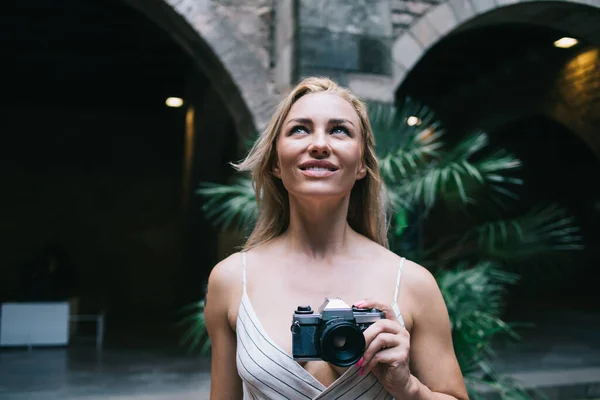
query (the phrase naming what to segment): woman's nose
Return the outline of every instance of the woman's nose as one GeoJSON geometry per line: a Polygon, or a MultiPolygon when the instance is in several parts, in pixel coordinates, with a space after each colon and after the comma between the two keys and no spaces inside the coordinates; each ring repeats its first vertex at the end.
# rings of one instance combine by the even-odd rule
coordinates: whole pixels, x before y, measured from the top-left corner
{"type": "Polygon", "coordinates": [[[316,132],[312,134],[312,140],[308,150],[311,155],[316,156],[322,156],[329,155],[331,152],[330,144],[328,139],[328,135],[326,133],[316,132]]]}

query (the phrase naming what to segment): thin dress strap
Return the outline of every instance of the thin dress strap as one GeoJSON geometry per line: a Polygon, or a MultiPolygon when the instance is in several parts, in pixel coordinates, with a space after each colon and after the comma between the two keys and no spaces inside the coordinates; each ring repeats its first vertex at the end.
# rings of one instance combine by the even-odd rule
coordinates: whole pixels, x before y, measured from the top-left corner
{"type": "Polygon", "coordinates": [[[246,292],[246,252],[244,251],[242,251],[242,275],[243,291],[244,295],[246,292]]]}
{"type": "Polygon", "coordinates": [[[396,283],[394,295],[393,299],[393,303],[397,303],[397,301],[399,290],[400,282],[403,268],[403,264],[405,259],[406,258],[402,257],[398,268],[397,278],[396,283]]]}
{"type": "Polygon", "coordinates": [[[400,311],[397,301],[398,296],[401,277],[402,276],[403,264],[405,259],[406,258],[402,257],[399,264],[398,269],[396,284],[393,301],[392,305],[392,309],[393,309],[398,319],[402,326],[405,326],[405,324],[400,311]]]}

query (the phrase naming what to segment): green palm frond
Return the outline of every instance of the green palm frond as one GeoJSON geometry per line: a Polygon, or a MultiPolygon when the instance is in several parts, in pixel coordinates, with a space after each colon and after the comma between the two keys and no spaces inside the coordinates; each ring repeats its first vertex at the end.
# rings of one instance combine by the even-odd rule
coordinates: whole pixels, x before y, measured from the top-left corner
{"type": "Polygon", "coordinates": [[[415,174],[421,169],[427,168],[429,161],[440,157],[439,152],[443,145],[440,139],[443,133],[432,128],[421,131],[411,138],[411,140],[406,143],[406,145],[397,149],[393,152],[388,152],[380,158],[380,172],[385,182],[393,184],[399,180],[405,179],[415,174]]]}
{"type": "Polygon", "coordinates": [[[187,347],[188,352],[192,352],[198,348],[201,355],[206,356],[210,354],[211,346],[206,327],[205,317],[204,314],[205,303],[203,300],[192,303],[188,306],[183,308],[182,311],[188,314],[177,323],[178,326],[188,326],[180,340],[180,344],[187,347]]]}
{"type": "Polygon", "coordinates": [[[369,116],[372,128],[376,139],[378,156],[380,158],[389,153],[394,153],[398,150],[408,147],[424,130],[440,131],[440,121],[436,119],[432,110],[423,104],[407,97],[402,107],[397,107],[392,104],[372,102],[368,103],[369,116]],[[414,123],[409,123],[409,118],[416,118],[418,122],[414,123]]]}
{"type": "Polygon", "coordinates": [[[458,198],[464,204],[473,203],[483,189],[492,192],[493,200],[501,203],[504,196],[516,198],[516,194],[509,189],[509,185],[519,185],[523,183],[509,174],[521,167],[521,161],[502,150],[491,154],[483,154],[489,145],[488,136],[483,132],[476,132],[459,141],[453,148],[446,149],[441,139],[445,132],[431,109],[418,102],[407,98],[400,108],[385,104],[371,103],[369,107],[372,127],[376,138],[381,174],[387,185],[392,188],[391,195],[392,204],[397,208],[409,209],[418,204],[423,204],[428,211],[440,196],[446,199],[458,198]],[[418,123],[412,125],[407,123],[409,118],[414,118],[418,123]]]}
{"type": "Polygon", "coordinates": [[[238,229],[243,229],[253,225],[257,217],[258,209],[254,190],[250,178],[243,177],[237,179],[233,184],[202,183],[196,193],[207,199],[202,208],[207,218],[211,219],[215,225],[224,230],[232,226],[238,229]]]}
{"type": "Polygon", "coordinates": [[[521,167],[521,162],[514,157],[504,152],[495,152],[491,154],[483,155],[478,154],[488,146],[488,136],[482,132],[476,132],[459,142],[454,148],[447,152],[441,152],[439,158],[431,160],[421,168],[412,168],[413,174],[404,176],[391,185],[391,197],[393,204],[397,207],[409,207],[419,204],[423,204],[426,210],[431,209],[440,196],[448,201],[457,198],[464,204],[472,203],[488,188],[498,193],[511,197],[517,196],[507,188],[509,184],[520,185],[523,181],[509,176],[513,171],[521,167]]]}
{"type": "Polygon", "coordinates": [[[491,345],[492,338],[499,334],[506,334],[514,338],[518,338],[512,327],[500,319],[504,304],[503,298],[506,285],[513,284],[518,280],[516,275],[503,271],[490,262],[481,262],[467,269],[467,264],[459,264],[456,268],[449,270],[441,270],[435,275],[449,312],[455,349],[461,369],[465,372],[479,371],[483,361],[493,353],[491,345]]]}
{"type": "Polygon", "coordinates": [[[452,257],[476,256],[507,261],[520,261],[532,258],[536,258],[559,252],[580,250],[584,248],[579,226],[575,225],[574,218],[568,215],[566,209],[553,205],[538,207],[523,215],[513,219],[488,222],[467,232],[454,247],[463,250],[452,257]]]}
{"type": "Polygon", "coordinates": [[[443,145],[440,138],[443,134],[440,122],[435,120],[431,110],[409,99],[406,103],[408,107],[400,109],[388,104],[371,103],[369,107],[372,127],[376,140],[381,173],[385,182],[393,182],[412,173],[417,169],[425,166],[428,159],[438,157],[438,151],[443,145]],[[411,117],[419,120],[418,124],[409,125],[406,120],[411,117]]]}

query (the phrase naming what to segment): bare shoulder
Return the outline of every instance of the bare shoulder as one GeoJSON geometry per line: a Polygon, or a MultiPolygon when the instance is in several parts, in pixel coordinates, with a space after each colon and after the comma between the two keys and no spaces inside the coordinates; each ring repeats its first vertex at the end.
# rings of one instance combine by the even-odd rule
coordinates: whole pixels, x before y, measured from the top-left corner
{"type": "Polygon", "coordinates": [[[435,279],[431,272],[426,268],[413,261],[405,258],[403,262],[402,257],[388,249],[374,242],[369,240],[369,244],[366,248],[368,257],[373,260],[377,260],[377,264],[385,266],[393,272],[397,271],[399,265],[402,263],[402,280],[410,287],[409,290],[421,293],[425,296],[432,291],[437,290],[437,284],[435,279]]]}
{"type": "Polygon", "coordinates": [[[229,288],[235,281],[241,283],[242,275],[242,256],[240,251],[229,256],[218,263],[211,270],[209,277],[209,288],[212,286],[216,288],[223,289],[229,288]]]}
{"type": "Polygon", "coordinates": [[[237,347],[236,343],[235,318],[231,314],[234,309],[234,300],[242,290],[241,255],[236,253],[223,260],[214,266],[209,276],[208,290],[206,298],[206,305],[204,311],[206,326],[211,345],[211,399],[217,397],[221,399],[242,399],[242,384],[236,369],[236,357],[237,347]]]}
{"type": "MultiPolygon", "coordinates": [[[[405,258],[402,264],[402,274],[401,285],[399,293],[405,296],[405,301],[408,300],[411,304],[411,308],[420,305],[426,306],[429,302],[433,300],[440,294],[440,290],[434,275],[425,267],[411,260],[405,258]]],[[[397,265],[401,262],[401,257],[388,250],[392,254],[395,256],[397,265]]]]}
{"type": "Polygon", "coordinates": [[[385,267],[382,272],[387,279],[394,279],[398,271],[398,267],[402,264],[402,272],[397,300],[408,328],[411,330],[418,316],[423,315],[429,315],[433,309],[445,314],[445,305],[437,282],[433,274],[425,267],[413,261],[405,258],[402,262],[402,257],[388,249],[375,243],[368,247],[368,257],[372,260],[377,260],[376,264],[385,267]]]}
{"type": "Polygon", "coordinates": [[[403,282],[401,286],[401,296],[406,314],[406,319],[410,321],[411,331],[416,327],[421,326],[427,326],[431,329],[444,329],[449,328],[448,321],[449,316],[446,304],[437,281],[433,274],[426,268],[410,260],[406,260],[404,264],[403,282]]]}
{"type": "Polygon", "coordinates": [[[416,296],[426,298],[439,291],[436,279],[428,269],[410,260],[406,259],[404,262],[403,273],[403,279],[407,282],[406,289],[416,296]]]}
{"type": "Polygon", "coordinates": [[[224,315],[230,322],[235,321],[236,315],[231,315],[237,312],[235,305],[239,303],[242,291],[242,254],[237,252],[224,259],[214,266],[209,275],[208,284],[208,289],[206,299],[206,312],[224,315]]]}

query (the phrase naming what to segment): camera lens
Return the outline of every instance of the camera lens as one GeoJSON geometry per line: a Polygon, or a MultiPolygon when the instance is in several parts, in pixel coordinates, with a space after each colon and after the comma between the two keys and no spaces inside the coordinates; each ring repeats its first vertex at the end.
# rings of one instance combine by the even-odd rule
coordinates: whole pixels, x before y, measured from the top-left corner
{"type": "Polygon", "coordinates": [[[364,353],[366,343],[363,334],[353,322],[341,320],[330,320],[322,327],[320,338],[318,341],[323,360],[327,361],[335,365],[343,367],[349,366],[357,362],[364,353]]]}

